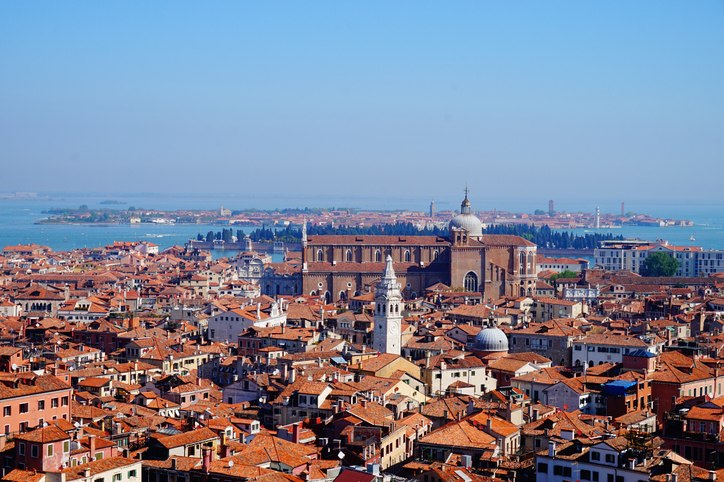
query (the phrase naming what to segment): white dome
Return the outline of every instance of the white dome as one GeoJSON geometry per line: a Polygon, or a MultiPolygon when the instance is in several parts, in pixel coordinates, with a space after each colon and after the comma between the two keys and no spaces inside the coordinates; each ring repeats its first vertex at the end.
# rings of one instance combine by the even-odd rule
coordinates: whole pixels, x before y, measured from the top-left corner
{"type": "Polygon", "coordinates": [[[465,197],[461,204],[460,214],[453,217],[449,224],[449,229],[452,235],[453,229],[463,229],[472,237],[478,237],[482,236],[482,222],[472,212],[471,204],[468,198],[468,192],[466,187],[465,193],[465,197]]]}
{"type": "Polygon", "coordinates": [[[506,334],[501,329],[493,327],[482,329],[475,337],[474,346],[476,350],[490,352],[508,351],[508,340],[506,334]]]}
{"type": "Polygon", "coordinates": [[[474,237],[482,236],[482,223],[479,218],[472,214],[458,214],[452,218],[449,224],[449,229],[452,233],[453,228],[465,230],[469,236],[474,237]]]}

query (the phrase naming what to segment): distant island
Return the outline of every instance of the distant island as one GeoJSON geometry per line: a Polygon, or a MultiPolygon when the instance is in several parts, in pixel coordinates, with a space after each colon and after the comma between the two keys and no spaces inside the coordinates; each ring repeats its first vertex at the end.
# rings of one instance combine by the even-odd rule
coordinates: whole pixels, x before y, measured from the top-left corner
{"type": "Polygon", "coordinates": [[[123,205],[127,204],[126,202],[115,200],[104,200],[99,203],[102,205],[123,205]]]}
{"type": "MultiPolygon", "coordinates": [[[[42,212],[48,216],[35,224],[86,224],[90,223],[115,224],[206,224],[248,226],[265,226],[284,227],[292,225],[300,226],[306,221],[309,225],[328,226],[344,226],[361,228],[379,225],[410,223],[419,228],[447,228],[448,222],[458,212],[448,211],[421,211],[389,210],[385,211],[342,208],[317,208],[260,210],[256,209],[234,210],[222,207],[217,210],[195,210],[191,209],[169,210],[144,209],[131,206],[125,209],[93,208],[82,205],[77,208],[55,208],[42,212]]],[[[628,226],[693,226],[693,221],[657,217],[629,212],[617,214],[582,212],[544,212],[538,209],[533,213],[525,213],[494,210],[490,211],[479,211],[475,213],[485,226],[506,225],[528,225],[540,227],[546,226],[552,229],[574,229],[578,228],[607,229],[628,226]]],[[[125,204],[119,201],[107,200],[100,203],[106,205],[125,204]]]]}

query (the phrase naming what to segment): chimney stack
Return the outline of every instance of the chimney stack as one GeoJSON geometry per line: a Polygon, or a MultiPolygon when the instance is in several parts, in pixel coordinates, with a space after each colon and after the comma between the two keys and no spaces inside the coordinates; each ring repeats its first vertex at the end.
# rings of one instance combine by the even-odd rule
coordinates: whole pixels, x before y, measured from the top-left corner
{"type": "Polygon", "coordinates": [[[211,448],[207,447],[203,447],[202,450],[202,469],[204,473],[208,474],[210,469],[211,459],[211,448]]]}
{"type": "Polygon", "coordinates": [[[96,445],[95,435],[89,434],[88,437],[89,443],[90,457],[93,461],[95,457],[96,445]]]}
{"type": "Polygon", "coordinates": [[[300,437],[299,431],[300,429],[301,422],[297,422],[292,425],[292,441],[295,443],[299,443],[300,437]]]}
{"type": "Polygon", "coordinates": [[[554,458],[556,457],[556,443],[553,441],[549,441],[548,446],[548,455],[549,457],[554,458]]]}

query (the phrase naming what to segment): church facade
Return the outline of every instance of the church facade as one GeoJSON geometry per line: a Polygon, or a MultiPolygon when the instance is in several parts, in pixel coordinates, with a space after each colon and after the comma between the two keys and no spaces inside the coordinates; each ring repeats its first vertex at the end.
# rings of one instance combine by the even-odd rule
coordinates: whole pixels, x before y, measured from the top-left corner
{"type": "Polygon", "coordinates": [[[519,236],[483,234],[482,223],[472,212],[467,192],[459,213],[449,222],[450,233],[448,237],[426,236],[373,236],[335,235],[303,236],[302,273],[302,287],[305,294],[324,296],[331,302],[373,290],[386,266],[386,258],[390,257],[403,294],[407,299],[423,295],[426,288],[440,281],[455,290],[482,294],[484,300],[534,294],[536,278],[536,245],[519,236]]]}

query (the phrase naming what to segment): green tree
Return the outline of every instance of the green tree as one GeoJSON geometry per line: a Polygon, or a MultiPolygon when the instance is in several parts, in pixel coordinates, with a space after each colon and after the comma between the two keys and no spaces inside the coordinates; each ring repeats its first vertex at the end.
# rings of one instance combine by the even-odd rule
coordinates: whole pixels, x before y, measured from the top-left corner
{"type": "Polygon", "coordinates": [[[656,252],[649,255],[642,263],[640,269],[640,275],[648,277],[669,276],[673,276],[676,272],[679,266],[678,261],[672,256],[664,252],[656,252]]]}
{"type": "Polygon", "coordinates": [[[575,278],[579,276],[579,273],[574,272],[570,270],[565,270],[562,272],[558,273],[551,276],[551,281],[554,281],[561,278],[575,278]]]}

